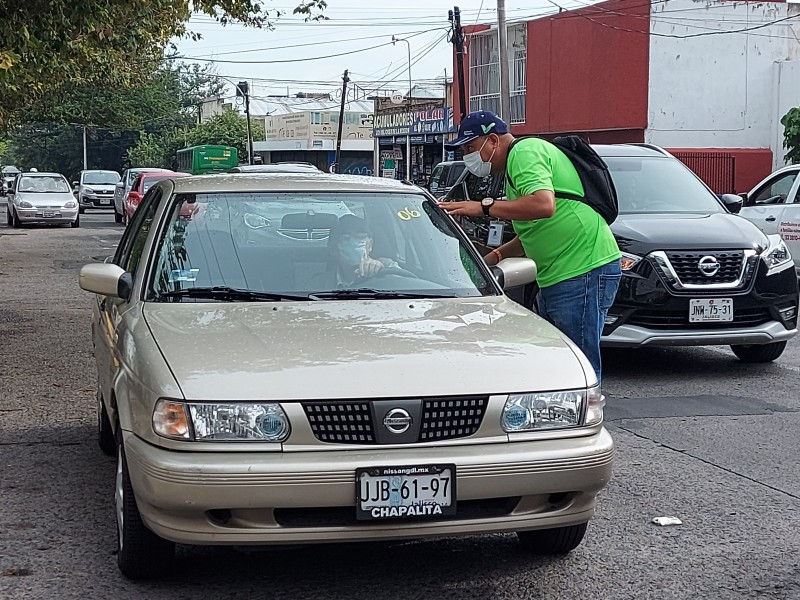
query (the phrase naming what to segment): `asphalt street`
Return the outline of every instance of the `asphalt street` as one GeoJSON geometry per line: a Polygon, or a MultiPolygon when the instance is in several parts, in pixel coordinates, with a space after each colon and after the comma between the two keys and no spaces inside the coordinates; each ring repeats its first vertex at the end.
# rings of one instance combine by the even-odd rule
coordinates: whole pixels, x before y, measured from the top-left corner
{"type": "Polygon", "coordinates": [[[145,598],[154,599],[206,598],[477,599],[800,598],[800,467],[796,427],[800,427],[800,340],[791,341],[786,353],[773,365],[744,365],[726,348],[615,351],[605,353],[607,420],[618,449],[613,480],[600,497],[598,511],[581,546],[566,558],[546,559],[524,555],[513,536],[502,535],[390,544],[363,544],[270,549],[182,548],[174,574],[157,582],[131,583],[116,569],[113,497],[114,460],[104,456],[96,446],[94,400],[96,374],[90,340],[90,296],[77,287],[79,266],[109,256],[123,231],[108,212],[87,212],[80,228],[5,228],[5,204],[0,200],[0,598],[145,598]],[[684,524],[661,528],[650,521],[658,516],[677,516],[684,524]]]}

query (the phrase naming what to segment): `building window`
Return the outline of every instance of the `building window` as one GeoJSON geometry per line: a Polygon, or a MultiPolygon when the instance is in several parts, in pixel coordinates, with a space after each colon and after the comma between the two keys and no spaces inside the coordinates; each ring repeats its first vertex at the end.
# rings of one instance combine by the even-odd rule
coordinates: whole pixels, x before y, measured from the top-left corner
{"type": "MultiPolygon", "coordinates": [[[[500,113],[500,74],[497,30],[472,36],[469,49],[470,69],[469,73],[470,111],[485,110],[500,113]]],[[[509,121],[513,124],[525,123],[526,60],[527,56],[526,29],[524,25],[515,25],[508,28],[510,92],[511,117],[509,121]]]]}

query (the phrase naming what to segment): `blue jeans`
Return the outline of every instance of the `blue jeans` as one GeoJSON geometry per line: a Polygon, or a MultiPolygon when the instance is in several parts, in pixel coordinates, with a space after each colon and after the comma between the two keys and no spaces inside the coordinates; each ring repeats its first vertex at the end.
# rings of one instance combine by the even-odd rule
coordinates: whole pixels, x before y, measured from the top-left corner
{"type": "Polygon", "coordinates": [[[539,314],[554,325],[575,343],[585,354],[595,371],[599,383],[601,379],[600,339],[608,310],[612,305],[619,286],[621,275],[620,260],[614,260],[587,273],[544,288],[540,289],[537,302],[539,314]]]}

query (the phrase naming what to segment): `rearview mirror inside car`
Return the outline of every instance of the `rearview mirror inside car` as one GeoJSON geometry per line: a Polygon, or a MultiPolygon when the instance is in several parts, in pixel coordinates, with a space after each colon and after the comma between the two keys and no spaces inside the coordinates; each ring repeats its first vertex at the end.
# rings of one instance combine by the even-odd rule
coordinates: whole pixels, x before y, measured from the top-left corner
{"type": "Polygon", "coordinates": [[[734,194],[724,194],[719,197],[725,206],[730,212],[735,214],[739,212],[743,206],[744,200],[741,196],[734,194]]]}
{"type": "Polygon", "coordinates": [[[509,258],[501,261],[495,266],[491,267],[492,272],[500,285],[505,290],[511,289],[529,284],[535,281],[537,276],[537,268],[536,264],[532,259],[526,258],[509,258]]]}

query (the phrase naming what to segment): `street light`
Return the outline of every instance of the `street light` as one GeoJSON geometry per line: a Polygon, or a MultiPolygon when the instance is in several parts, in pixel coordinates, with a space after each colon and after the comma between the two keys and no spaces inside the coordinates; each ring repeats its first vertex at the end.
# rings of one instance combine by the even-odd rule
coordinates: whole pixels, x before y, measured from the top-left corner
{"type": "Polygon", "coordinates": [[[218,74],[206,73],[207,76],[215,77],[226,80],[233,85],[236,90],[236,96],[242,96],[244,100],[247,123],[248,151],[248,164],[254,164],[254,159],[253,142],[250,119],[249,92],[249,86],[247,81],[236,82],[229,78],[218,74]]]}
{"type": "Polygon", "coordinates": [[[413,120],[412,115],[412,87],[411,64],[411,51],[409,39],[400,39],[393,35],[392,40],[393,46],[398,42],[404,42],[407,44],[408,52],[408,76],[409,80],[408,103],[408,128],[406,144],[406,180],[411,181],[411,125],[413,120]]]}

